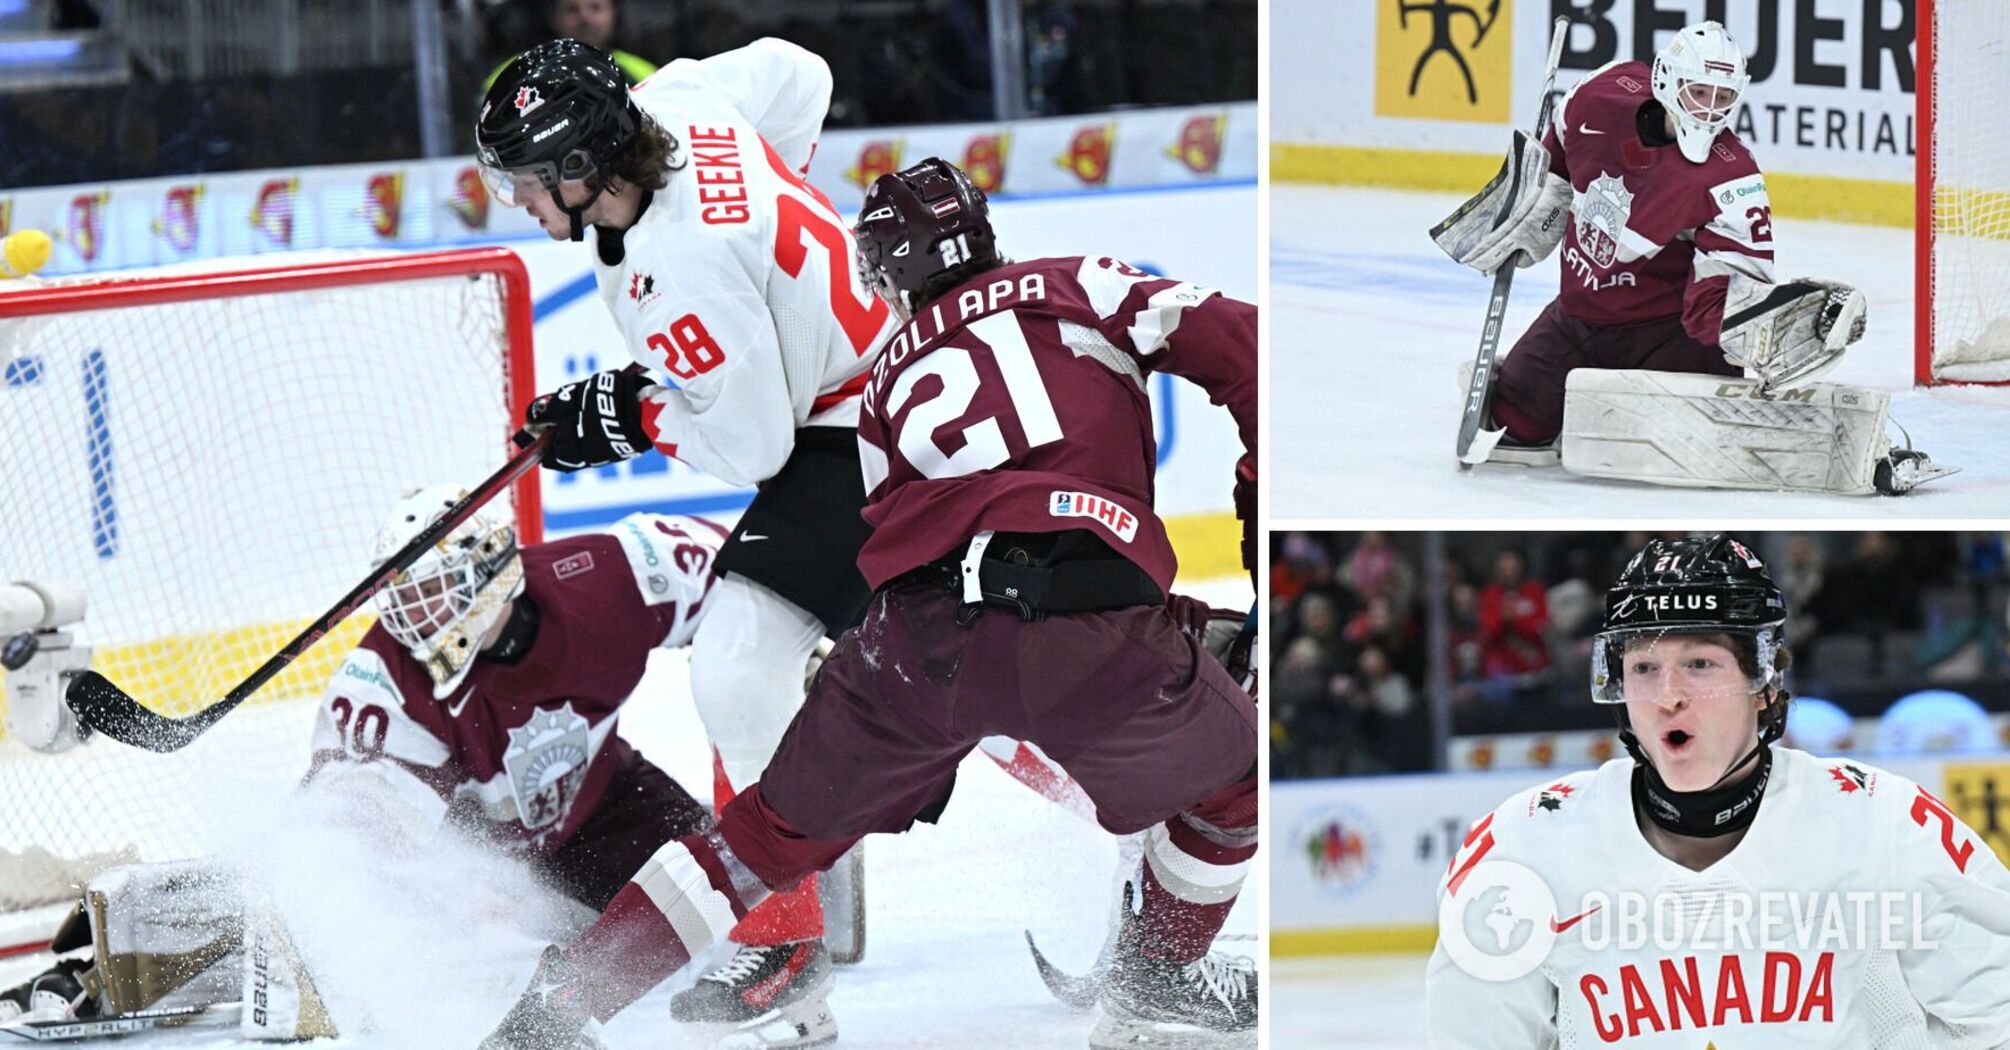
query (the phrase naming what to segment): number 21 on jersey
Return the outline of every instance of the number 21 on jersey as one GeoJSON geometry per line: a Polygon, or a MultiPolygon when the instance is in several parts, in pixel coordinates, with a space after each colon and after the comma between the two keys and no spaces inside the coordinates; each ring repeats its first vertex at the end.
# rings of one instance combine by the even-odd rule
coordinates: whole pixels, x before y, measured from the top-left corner
{"type": "Polygon", "coordinates": [[[922,476],[933,479],[957,477],[1001,466],[1013,457],[1003,420],[1008,414],[1015,420],[1027,451],[1060,440],[1064,434],[1018,315],[1006,310],[977,320],[964,329],[965,341],[975,339],[982,354],[960,345],[939,346],[914,362],[894,380],[884,413],[892,419],[907,408],[907,416],[898,423],[894,442],[903,458],[922,476]],[[975,409],[980,415],[952,431],[961,441],[944,443],[944,428],[965,419],[975,409]],[[923,379],[933,376],[940,382],[932,394],[918,395],[923,379]],[[980,369],[980,357],[987,357],[995,367],[995,380],[980,369]]]}

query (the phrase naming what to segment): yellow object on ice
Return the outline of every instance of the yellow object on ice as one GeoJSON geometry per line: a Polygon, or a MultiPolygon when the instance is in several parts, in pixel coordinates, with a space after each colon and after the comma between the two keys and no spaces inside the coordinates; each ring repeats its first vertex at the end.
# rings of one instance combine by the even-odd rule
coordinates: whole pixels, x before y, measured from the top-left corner
{"type": "Polygon", "coordinates": [[[8,235],[0,245],[0,278],[16,278],[28,276],[46,264],[51,254],[52,244],[48,235],[39,230],[25,229],[8,235]]]}

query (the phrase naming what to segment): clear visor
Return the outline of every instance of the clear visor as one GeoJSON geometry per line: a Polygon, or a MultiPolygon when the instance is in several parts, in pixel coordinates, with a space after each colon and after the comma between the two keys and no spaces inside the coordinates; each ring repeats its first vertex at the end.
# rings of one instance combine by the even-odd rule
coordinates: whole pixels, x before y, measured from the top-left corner
{"type": "Polygon", "coordinates": [[[393,638],[410,650],[423,656],[431,652],[430,641],[462,619],[473,606],[477,591],[472,559],[464,552],[444,558],[432,559],[396,577],[390,586],[378,592],[374,599],[382,622],[393,638]]]}
{"type": "Polygon", "coordinates": [[[521,207],[539,198],[553,195],[557,182],[557,166],[550,163],[542,163],[519,169],[503,169],[484,164],[478,165],[481,177],[492,198],[504,207],[521,207]]]}
{"type": "Polygon", "coordinates": [[[1713,128],[1720,128],[1728,123],[1737,103],[1740,93],[1736,86],[1715,82],[1696,80],[1685,80],[1677,88],[1676,97],[1683,114],[1693,122],[1713,128]]]}
{"type": "Polygon", "coordinates": [[[1596,703],[1621,704],[1631,701],[1656,702],[1671,696],[1695,702],[1718,697],[1752,696],[1762,691],[1773,682],[1777,636],[1771,628],[1756,632],[1757,675],[1748,674],[1739,664],[1727,632],[1648,627],[1604,632],[1594,637],[1590,668],[1592,698],[1596,703]]]}
{"type": "Polygon", "coordinates": [[[478,155],[478,169],[485,185],[494,200],[506,207],[521,207],[541,197],[556,196],[561,181],[577,181],[587,179],[596,169],[591,155],[582,149],[575,149],[556,162],[547,161],[507,168],[496,163],[493,151],[485,149],[478,155]]]}

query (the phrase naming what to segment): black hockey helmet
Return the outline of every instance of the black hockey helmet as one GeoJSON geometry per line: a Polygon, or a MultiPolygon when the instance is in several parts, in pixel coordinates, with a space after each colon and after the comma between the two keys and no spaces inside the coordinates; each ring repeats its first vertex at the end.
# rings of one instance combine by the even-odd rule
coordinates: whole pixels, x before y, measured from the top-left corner
{"type": "MultiPolygon", "coordinates": [[[[497,202],[513,207],[523,204],[523,191],[534,183],[557,199],[560,180],[595,180],[594,198],[605,184],[604,168],[641,128],[642,115],[630,97],[626,79],[608,54],[575,40],[561,39],[537,45],[514,58],[499,73],[482,101],[476,127],[476,155],[485,183],[497,202]]],[[[574,240],[581,236],[579,217],[574,215],[574,240]]]]}
{"type": "MultiPolygon", "coordinates": [[[[1718,534],[1712,536],[1649,541],[1630,561],[1608,593],[1604,629],[1595,637],[1591,669],[1594,700],[1603,703],[1623,703],[1623,655],[1627,642],[1636,637],[1669,633],[1719,633],[1750,640],[1755,671],[1751,683],[1754,692],[1780,686],[1775,665],[1787,612],[1785,600],[1759,556],[1740,541],[1718,534]]],[[[1775,735],[1784,728],[1782,715],[1777,726],[1763,726],[1775,735]]]]}
{"type": "Polygon", "coordinates": [[[1000,262],[985,196],[960,168],[936,156],[900,171],[882,175],[868,188],[855,229],[861,280],[869,287],[895,291],[910,310],[919,306],[925,291],[946,273],[970,274],[1000,262]]]}

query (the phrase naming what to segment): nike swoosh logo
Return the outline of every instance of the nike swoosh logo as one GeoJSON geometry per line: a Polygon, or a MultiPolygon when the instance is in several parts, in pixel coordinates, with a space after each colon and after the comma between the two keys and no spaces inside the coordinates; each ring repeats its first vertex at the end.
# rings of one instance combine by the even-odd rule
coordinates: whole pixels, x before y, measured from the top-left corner
{"type": "Polygon", "coordinates": [[[474,691],[471,682],[464,685],[458,698],[449,701],[448,712],[451,718],[458,718],[468,702],[472,697],[474,691]]]}
{"type": "Polygon", "coordinates": [[[1552,931],[1559,934],[1568,930],[1590,915],[1600,910],[1603,905],[1595,905],[1594,907],[1567,920],[1560,921],[1554,917],[1549,921],[1552,931]]]}
{"type": "Polygon", "coordinates": [[[1602,135],[1606,133],[1593,128],[1588,125],[1581,123],[1578,132],[1582,134],[1591,135],[1602,135]]]}
{"type": "Polygon", "coordinates": [[[751,542],[760,541],[770,538],[765,534],[743,533],[740,538],[744,542],[751,542]]]}

